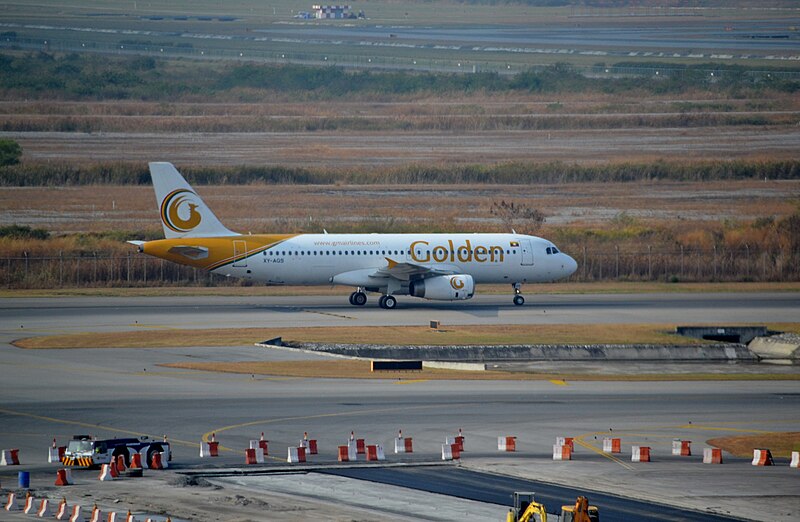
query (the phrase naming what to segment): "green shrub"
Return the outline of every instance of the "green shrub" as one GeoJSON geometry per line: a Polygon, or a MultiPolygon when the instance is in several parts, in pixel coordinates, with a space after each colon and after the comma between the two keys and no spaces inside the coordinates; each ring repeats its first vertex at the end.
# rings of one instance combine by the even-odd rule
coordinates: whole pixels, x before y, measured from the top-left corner
{"type": "Polygon", "coordinates": [[[0,238],[17,239],[25,239],[44,240],[49,239],[50,234],[47,230],[38,228],[33,229],[29,226],[22,226],[14,224],[0,227],[0,238]]]}
{"type": "Polygon", "coordinates": [[[0,166],[14,165],[19,163],[20,158],[22,154],[22,150],[20,146],[16,141],[9,139],[0,139],[0,166]]]}
{"type": "MultiPolygon", "coordinates": [[[[743,67],[708,64],[693,66],[670,66],[671,74],[656,78],[646,76],[590,78],[566,63],[535,67],[507,77],[491,72],[467,74],[402,71],[350,71],[334,66],[317,67],[289,64],[194,62],[175,75],[175,62],[151,57],[112,56],[96,54],[75,54],[58,55],[41,52],[29,54],[0,54],[0,92],[31,98],[104,99],[130,99],[175,101],[184,95],[192,94],[193,98],[214,101],[220,93],[233,92],[244,99],[263,100],[275,92],[288,94],[301,99],[339,99],[345,96],[370,94],[384,96],[485,92],[573,93],[577,92],[674,94],[700,89],[728,94],[732,97],[746,97],[752,92],[765,89],[790,93],[800,91],[800,81],[771,75],[766,71],[756,76],[743,67]],[[719,75],[710,80],[708,69],[714,69],[719,75]]],[[[619,66],[664,68],[664,64],[615,64],[619,66]]]]}
{"type": "MultiPolygon", "coordinates": [[[[495,164],[460,164],[442,165],[413,164],[381,169],[357,168],[345,171],[333,168],[312,168],[250,165],[202,167],[177,165],[189,182],[196,185],[225,184],[237,185],[253,183],[282,184],[414,184],[418,183],[449,184],[473,183],[484,184],[569,183],[592,182],[630,182],[651,180],[700,181],[748,179],[800,179],[800,161],[753,161],[747,160],[696,162],[669,162],[658,160],[653,162],[608,164],[604,165],[569,164],[561,162],[537,163],[514,162],[495,164]]],[[[63,186],[97,184],[130,185],[149,185],[151,181],[147,165],[142,163],[79,164],[27,163],[0,168],[0,186],[63,186]]],[[[615,217],[615,223],[622,228],[635,223],[629,215],[621,214],[615,217]]]]}

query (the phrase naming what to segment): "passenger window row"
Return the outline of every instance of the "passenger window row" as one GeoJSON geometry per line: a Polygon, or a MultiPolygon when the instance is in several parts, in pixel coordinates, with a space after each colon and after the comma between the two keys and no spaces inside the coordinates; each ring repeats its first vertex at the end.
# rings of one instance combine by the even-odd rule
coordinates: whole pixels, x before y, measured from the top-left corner
{"type": "MultiPolygon", "coordinates": [[[[264,256],[287,256],[303,256],[346,255],[360,256],[365,255],[403,255],[403,251],[397,250],[389,250],[351,251],[343,250],[339,251],[335,250],[291,251],[274,251],[270,250],[262,252],[264,256]]],[[[410,250],[405,253],[410,254],[410,250]]]]}
{"type": "MultiPolygon", "coordinates": [[[[263,256],[292,256],[343,255],[351,255],[355,256],[370,255],[398,255],[411,254],[411,250],[403,251],[398,250],[364,251],[346,251],[327,250],[313,251],[263,251],[263,256]]],[[[507,255],[516,254],[516,250],[506,250],[507,255]]],[[[417,255],[422,255],[422,251],[417,251],[417,255]]],[[[430,251],[426,251],[426,255],[430,255],[430,251]]],[[[548,247],[548,254],[550,254],[550,248],[548,247]]],[[[477,251],[472,251],[473,256],[477,251]]],[[[451,254],[456,254],[451,251],[451,254]]]]}
{"type": "MultiPolygon", "coordinates": [[[[376,255],[410,255],[412,251],[390,250],[349,251],[345,250],[339,251],[335,250],[291,251],[282,251],[264,250],[262,256],[314,256],[337,255],[351,255],[355,256],[376,255]]],[[[509,249],[505,250],[506,255],[516,254],[516,249],[509,249]]],[[[550,254],[551,247],[547,247],[547,253],[550,254]]],[[[422,256],[422,251],[417,251],[418,256],[422,256]]],[[[424,252],[429,256],[431,252],[429,250],[424,252]]],[[[471,253],[474,255],[478,252],[474,249],[471,253]]],[[[557,250],[553,247],[553,253],[557,253],[557,250]]],[[[455,252],[451,251],[450,254],[455,256],[455,252]]]]}

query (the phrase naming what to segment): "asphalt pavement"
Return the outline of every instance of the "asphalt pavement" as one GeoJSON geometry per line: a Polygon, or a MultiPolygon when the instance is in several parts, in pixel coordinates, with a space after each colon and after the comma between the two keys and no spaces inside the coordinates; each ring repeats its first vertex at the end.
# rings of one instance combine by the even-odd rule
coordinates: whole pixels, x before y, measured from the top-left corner
{"type": "Polygon", "coordinates": [[[548,483],[474,471],[461,468],[443,468],[416,467],[410,468],[348,469],[320,472],[327,474],[427,491],[485,503],[508,506],[513,505],[511,492],[535,492],[535,501],[544,504],[549,513],[559,512],[562,505],[574,505],[576,498],[582,495],[590,498],[590,504],[599,508],[602,520],[617,521],[634,520],[690,522],[695,521],[719,522],[737,520],[729,517],[684,509],[679,506],[668,506],[579,489],[566,487],[548,483]]]}
{"type": "MultiPolygon", "coordinates": [[[[541,481],[595,494],[601,493],[653,503],[758,520],[792,520],[800,511],[797,472],[781,457],[774,468],[751,467],[749,461],[726,454],[724,466],[703,465],[699,456],[707,440],[719,436],[757,434],[767,431],[800,431],[800,394],[794,381],[664,382],[428,381],[413,376],[399,380],[306,379],[204,372],[164,368],[161,363],[188,361],[254,361],[311,358],[319,356],[248,346],[212,348],[21,350],[8,343],[17,337],[68,332],[180,328],[323,325],[328,324],[420,324],[429,318],[443,319],[444,324],[552,322],[701,322],[726,319],[730,322],[786,321],[798,316],[797,294],[755,294],[591,296],[541,296],[539,306],[512,307],[504,296],[481,296],[473,303],[450,306],[402,303],[400,310],[354,309],[337,297],[4,299],[0,304],[0,448],[19,448],[24,469],[34,471],[33,484],[52,485],[52,465],[45,464],[46,450],[55,436],[61,445],[74,434],[86,433],[102,437],[167,434],[173,443],[175,470],[243,466],[243,449],[263,431],[271,446],[270,466],[290,470],[284,461],[287,447],[298,444],[304,432],[319,440],[320,454],[311,461],[324,466],[336,463],[336,449],[354,430],[356,435],[391,448],[398,429],[414,439],[414,455],[387,454],[387,461],[414,464],[439,460],[443,440],[462,428],[468,440],[460,466],[473,470],[516,477],[523,482],[485,481],[485,495],[470,502],[494,502],[520,488],[546,493],[541,481]],[[552,446],[557,436],[574,436],[579,442],[572,462],[552,461],[552,446]],[[213,462],[199,458],[199,442],[213,432],[221,442],[223,455],[213,462]],[[612,434],[622,438],[623,453],[610,459],[599,450],[603,437],[612,434]],[[630,463],[630,445],[651,445],[653,463],[630,463]],[[672,457],[670,444],[674,438],[693,440],[693,457],[672,457]],[[497,436],[517,436],[518,452],[507,454],[496,450],[497,436]]],[[[444,473],[439,480],[450,485],[446,495],[477,497],[474,486],[458,488],[459,481],[444,473]]],[[[413,503],[434,512],[443,495],[420,492],[413,503]]],[[[17,468],[0,468],[0,481],[5,486],[15,481],[17,468]]],[[[251,495],[269,495],[269,490],[241,478],[251,495]]],[[[296,502],[320,500],[298,486],[296,502]]],[[[435,482],[434,478],[409,474],[406,482],[435,482]]]]}
{"type": "Polygon", "coordinates": [[[107,331],[173,328],[242,328],[265,327],[427,325],[430,319],[440,320],[442,325],[473,324],[724,324],[736,323],[795,322],[800,316],[800,294],[795,292],[750,293],[716,293],[593,294],[581,295],[557,294],[537,295],[535,284],[523,288],[527,303],[520,308],[512,304],[512,295],[476,295],[472,300],[461,302],[437,302],[402,296],[398,298],[398,308],[390,311],[379,309],[374,293],[364,308],[348,305],[346,296],[238,297],[212,297],[206,296],[150,298],[140,297],[120,297],[10,298],[0,300],[0,340],[10,340],[26,336],[88,331],[107,331]]]}

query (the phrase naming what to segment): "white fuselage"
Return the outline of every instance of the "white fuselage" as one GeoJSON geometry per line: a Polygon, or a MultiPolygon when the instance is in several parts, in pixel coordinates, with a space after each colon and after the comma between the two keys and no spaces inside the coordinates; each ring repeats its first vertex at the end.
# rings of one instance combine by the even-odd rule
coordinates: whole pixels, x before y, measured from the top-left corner
{"type": "MultiPolygon", "coordinates": [[[[558,251],[550,241],[538,237],[518,234],[304,234],[292,237],[256,254],[248,255],[231,264],[215,269],[215,273],[274,284],[305,285],[323,285],[332,283],[336,275],[361,270],[375,270],[390,263],[409,263],[454,273],[471,275],[477,284],[543,282],[554,281],[571,275],[576,270],[576,263],[571,257],[558,251]]],[[[246,243],[239,245],[239,249],[249,253],[246,235],[235,238],[246,243]]]]}

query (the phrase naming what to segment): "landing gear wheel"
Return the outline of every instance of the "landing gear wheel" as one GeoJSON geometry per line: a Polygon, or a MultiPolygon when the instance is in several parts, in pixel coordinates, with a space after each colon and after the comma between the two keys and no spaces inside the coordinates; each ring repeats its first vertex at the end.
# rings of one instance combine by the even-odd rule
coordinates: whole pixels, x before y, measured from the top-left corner
{"type": "Polygon", "coordinates": [[[384,309],[394,309],[396,306],[396,300],[393,296],[389,295],[383,295],[379,300],[379,306],[384,309]]]}
{"type": "Polygon", "coordinates": [[[351,304],[358,306],[364,306],[367,301],[367,295],[362,292],[356,292],[351,295],[351,304]]]}
{"type": "Polygon", "coordinates": [[[518,306],[522,306],[524,304],[525,300],[523,296],[519,295],[515,295],[513,299],[513,301],[514,305],[518,306]]]}

